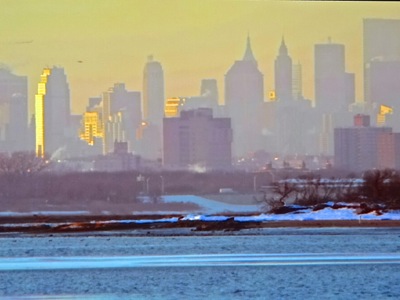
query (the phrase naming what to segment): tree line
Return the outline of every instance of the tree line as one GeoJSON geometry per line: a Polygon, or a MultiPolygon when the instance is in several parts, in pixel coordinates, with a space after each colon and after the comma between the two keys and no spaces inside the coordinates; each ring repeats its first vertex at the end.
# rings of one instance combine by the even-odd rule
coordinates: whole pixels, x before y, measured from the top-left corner
{"type": "Polygon", "coordinates": [[[44,158],[37,158],[34,153],[18,152],[9,155],[0,153],[0,204],[4,205],[14,201],[40,200],[49,204],[88,203],[95,201],[106,201],[112,203],[129,203],[140,202],[143,195],[149,195],[156,203],[162,194],[193,194],[197,195],[218,193],[220,188],[230,188],[239,193],[259,192],[261,186],[268,185],[270,189],[265,194],[264,201],[271,206],[279,206],[289,202],[304,205],[313,205],[329,201],[355,202],[373,204],[383,204],[391,208],[400,208],[400,173],[395,170],[373,170],[365,172],[358,176],[348,176],[328,177],[326,173],[301,173],[293,181],[294,174],[280,173],[278,169],[272,176],[271,171],[265,172],[253,173],[242,171],[218,171],[203,173],[197,173],[186,171],[167,171],[157,172],[144,170],[117,172],[75,172],[59,173],[50,171],[52,162],[44,158]]]}
{"type": "Polygon", "coordinates": [[[289,203],[308,206],[317,205],[331,201],[335,202],[360,203],[371,206],[377,206],[382,205],[387,208],[394,209],[400,209],[400,175],[399,171],[388,169],[382,170],[370,170],[365,172],[358,178],[332,178],[328,179],[312,174],[294,179],[281,180],[273,183],[269,193],[265,193],[264,201],[270,208],[274,209],[289,203]]]}

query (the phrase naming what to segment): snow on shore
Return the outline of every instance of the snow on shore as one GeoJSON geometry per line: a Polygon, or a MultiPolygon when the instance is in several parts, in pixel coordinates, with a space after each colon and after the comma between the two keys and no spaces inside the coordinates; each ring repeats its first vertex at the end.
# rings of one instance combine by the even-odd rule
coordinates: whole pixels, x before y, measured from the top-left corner
{"type": "Polygon", "coordinates": [[[197,205],[200,207],[196,213],[216,214],[221,213],[251,213],[260,211],[260,205],[246,205],[230,204],[201,197],[192,195],[172,195],[170,196],[163,196],[162,201],[166,203],[192,203],[197,205]]]}

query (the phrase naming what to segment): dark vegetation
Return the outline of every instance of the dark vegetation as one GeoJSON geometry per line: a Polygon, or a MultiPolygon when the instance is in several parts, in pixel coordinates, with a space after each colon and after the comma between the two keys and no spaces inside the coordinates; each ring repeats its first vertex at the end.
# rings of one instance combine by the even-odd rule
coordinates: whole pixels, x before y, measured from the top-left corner
{"type": "Polygon", "coordinates": [[[266,193],[264,199],[265,203],[270,207],[272,211],[278,211],[286,204],[291,203],[303,206],[312,206],[318,208],[328,201],[352,203],[358,203],[363,210],[383,208],[400,209],[400,173],[394,170],[387,169],[383,170],[371,170],[363,173],[360,179],[350,178],[336,178],[324,179],[317,175],[301,176],[295,180],[283,180],[272,183],[272,193],[266,193]]]}
{"type": "Polygon", "coordinates": [[[356,176],[364,180],[357,182],[340,174],[336,177],[322,172],[314,174],[302,172],[298,173],[275,170],[273,175],[269,172],[251,173],[242,171],[224,172],[194,173],[186,171],[152,172],[148,171],[110,172],[63,173],[59,172],[49,172],[51,164],[47,160],[35,157],[34,153],[15,153],[11,155],[0,155],[0,210],[6,210],[16,206],[35,209],[42,204],[49,206],[59,206],[88,207],[98,204],[105,204],[109,206],[123,204],[136,204],[142,202],[141,195],[149,195],[152,203],[159,203],[161,194],[193,194],[197,195],[218,193],[220,188],[230,188],[239,193],[249,193],[255,190],[259,191],[262,186],[272,186],[265,195],[264,200],[271,208],[279,208],[289,201],[301,205],[316,205],[330,201],[337,201],[363,203],[370,206],[382,204],[389,208],[400,208],[400,173],[393,170],[375,170],[366,172],[361,176],[356,176]],[[295,181],[283,180],[288,177],[303,180],[301,184],[295,181]],[[329,177],[332,181],[328,185],[322,178],[329,177]],[[333,180],[336,178],[345,178],[346,180],[333,180]]]}

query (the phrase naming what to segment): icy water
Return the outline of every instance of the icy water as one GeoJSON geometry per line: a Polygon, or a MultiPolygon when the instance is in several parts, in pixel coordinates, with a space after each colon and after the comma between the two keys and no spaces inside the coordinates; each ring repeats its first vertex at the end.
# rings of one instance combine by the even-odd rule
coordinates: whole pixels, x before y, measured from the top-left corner
{"type": "Polygon", "coordinates": [[[288,228],[244,231],[239,234],[224,236],[185,236],[167,237],[137,236],[137,233],[124,232],[62,235],[0,235],[0,299],[203,299],[207,297],[211,299],[400,299],[400,228],[356,228],[310,229],[288,228]]]}

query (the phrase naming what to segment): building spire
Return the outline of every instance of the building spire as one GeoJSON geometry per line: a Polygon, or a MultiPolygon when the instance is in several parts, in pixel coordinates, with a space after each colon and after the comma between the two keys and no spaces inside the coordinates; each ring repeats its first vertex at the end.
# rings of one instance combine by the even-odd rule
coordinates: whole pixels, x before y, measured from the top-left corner
{"type": "Polygon", "coordinates": [[[256,63],[256,60],[253,54],[251,47],[250,37],[248,33],[247,39],[247,43],[245,53],[242,60],[245,61],[251,61],[256,63]]]}
{"type": "Polygon", "coordinates": [[[288,51],[285,43],[284,36],[282,36],[282,39],[281,44],[279,50],[279,54],[282,55],[288,55],[288,51]]]}

